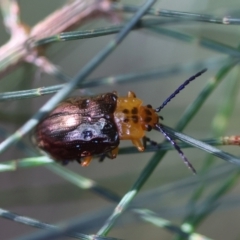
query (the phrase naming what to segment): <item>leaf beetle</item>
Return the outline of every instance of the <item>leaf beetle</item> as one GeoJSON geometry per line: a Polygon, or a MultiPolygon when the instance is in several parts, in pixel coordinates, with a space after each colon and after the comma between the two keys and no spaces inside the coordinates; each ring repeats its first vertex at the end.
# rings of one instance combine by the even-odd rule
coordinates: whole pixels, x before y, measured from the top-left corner
{"type": "Polygon", "coordinates": [[[64,163],[75,160],[79,162],[82,166],[87,166],[95,155],[105,155],[110,158],[116,158],[118,151],[118,146],[121,140],[131,140],[134,146],[140,151],[144,151],[144,146],[141,139],[145,136],[145,132],[154,129],[160,131],[172,144],[179,153],[187,166],[195,173],[194,169],[175,142],[162,128],[159,119],[163,119],[157,113],[163,109],[165,105],[188,84],[206,71],[206,68],[188,79],[172,94],[165,100],[161,106],[155,109],[150,105],[143,106],[141,99],[137,98],[134,92],[129,91],[126,97],[118,97],[116,92],[103,94],[92,97],[76,97],[70,98],[61,103],[42,121],[36,126],[34,137],[37,147],[50,155],[55,160],[64,163]]]}

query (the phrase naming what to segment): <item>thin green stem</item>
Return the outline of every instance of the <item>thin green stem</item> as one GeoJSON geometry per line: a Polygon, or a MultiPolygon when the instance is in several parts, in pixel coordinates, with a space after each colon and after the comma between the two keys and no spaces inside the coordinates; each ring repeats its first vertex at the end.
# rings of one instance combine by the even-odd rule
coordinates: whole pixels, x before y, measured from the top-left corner
{"type": "MultiPolygon", "coordinates": [[[[201,22],[219,24],[223,24],[227,25],[232,24],[240,24],[240,19],[229,16],[227,16],[217,17],[212,15],[200,13],[184,12],[177,11],[165,9],[161,9],[151,8],[146,14],[148,15],[175,18],[179,20],[197,21],[201,22]]],[[[125,5],[117,3],[113,4],[113,9],[116,10],[133,13],[134,12],[138,10],[138,6],[129,5],[125,5]]]]}
{"type": "MultiPolygon", "coordinates": [[[[100,86],[104,85],[108,85],[123,84],[131,82],[139,82],[148,80],[153,80],[162,81],[161,77],[168,77],[185,72],[194,72],[207,66],[209,70],[210,69],[214,69],[221,64],[226,64],[232,62],[232,61],[216,58],[211,58],[206,60],[198,62],[191,62],[186,64],[176,65],[168,67],[169,66],[154,69],[147,71],[140,72],[136,72],[120,75],[106,77],[89,80],[90,81],[77,86],[79,88],[88,88],[100,86]]],[[[0,93],[0,101],[6,101],[37,97],[44,96],[42,95],[52,94],[60,90],[64,85],[60,84],[61,85],[57,85],[46,87],[42,87],[34,89],[18,91],[0,93]]]]}

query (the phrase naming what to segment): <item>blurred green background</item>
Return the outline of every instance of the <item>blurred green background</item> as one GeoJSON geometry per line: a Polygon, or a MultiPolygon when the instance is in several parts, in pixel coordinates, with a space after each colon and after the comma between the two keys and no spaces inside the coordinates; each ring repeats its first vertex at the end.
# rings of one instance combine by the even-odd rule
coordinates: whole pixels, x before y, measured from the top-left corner
{"type": "MultiPolygon", "coordinates": [[[[0,207],[27,216],[49,223],[60,222],[78,216],[87,216],[100,211],[111,211],[115,205],[91,192],[80,189],[43,167],[27,169],[22,169],[12,172],[4,172],[0,174],[0,207]]],[[[158,34],[146,29],[133,31],[123,42],[91,75],[89,79],[141,71],[157,68],[162,69],[177,65],[186,64],[213,58],[220,59],[228,56],[199,46],[197,42],[187,43],[158,34]]],[[[187,169],[176,151],[170,151],[149,179],[135,200],[141,207],[150,209],[157,212],[160,216],[177,224],[181,223],[187,208],[188,200],[201,180],[201,176],[195,176],[187,169]],[[157,190],[168,189],[184,179],[193,184],[187,184],[183,187],[157,194],[157,190]]],[[[138,153],[129,155],[120,155],[114,160],[106,159],[102,164],[95,160],[86,168],[82,168],[76,163],[69,164],[66,168],[93,180],[121,195],[125,194],[133,184],[153,153],[138,153]]],[[[98,52],[114,37],[110,36],[52,44],[47,51],[47,55],[51,61],[59,66],[66,73],[73,76],[98,52]]],[[[194,70],[153,80],[147,79],[138,83],[131,83],[108,85],[89,89],[93,93],[111,92],[115,90],[123,97],[130,89],[146,103],[157,107],[186,79],[198,71],[194,70]]],[[[239,239],[238,221],[240,216],[239,199],[240,187],[236,184],[234,188],[222,199],[218,208],[197,228],[197,232],[214,239],[239,239]]],[[[188,1],[190,0],[158,1],[154,7],[178,11],[209,14],[219,16],[239,16],[240,4],[236,0],[222,1],[218,0],[208,1],[188,1]]],[[[179,24],[168,24],[169,29],[201,37],[205,37],[235,47],[239,45],[239,26],[191,22],[183,22],[179,24]]],[[[41,107],[51,96],[17,101],[0,103],[0,127],[12,133],[41,107]]],[[[171,239],[173,235],[165,230],[139,220],[136,216],[126,212],[108,235],[124,239],[171,239]]],[[[212,120],[223,100],[228,83],[227,78],[214,92],[183,132],[197,139],[212,137],[211,130],[212,120]]],[[[0,86],[1,92],[13,91],[57,84],[57,80],[53,77],[42,74],[35,67],[25,64],[2,79],[0,86]]],[[[194,100],[209,78],[213,77],[223,65],[213,68],[192,83],[167,106],[161,113],[164,118],[164,124],[174,127],[187,106],[194,100]]],[[[62,5],[65,1],[54,0],[46,2],[33,0],[20,2],[22,20],[32,26],[62,5]]],[[[0,239],[9,239],[37,230],[33,228],[2,219],[0,219],[0,239]]],[[[185,154],[198,171],[207,154],[197,149],[183,149],[185,154]]],[[[239,121],[238,98],[237,102],[225,135],[239,134],[239,121]]],[[[27,156],[15,147],[12,147],[1,156],[1,162],[27,156]]],[[[105,20],[85,24],[79,29],[90,29],[113,24],[105,20]]],[[[214,189],[216,184],[223,181],[228,176],[224,175],[213,180],[207,178],[205,184],[210,186],[208,192],[214,189]]],[[[0,45],[4,44],[8,40],[8,36],[0,22],[0,45]]],[[[160,133],[152,131],[146,135],[157,142],[162,142],[163,137],[160,133]]],[[[225,150],[239,157],[239,147],[224,147],[225,150]]],[[[127,1],[120,1],[124,4],[139,4],[143,1],[127,1]]],[[[125,141],[120,146],[131,146],[131,142],[125,141]]],[[[218,159],[216,163],[223,164],[222,160],[218,159]]],[[[89,233],[96,232],[101,225],[97,228],[89,233]]],[[[73,95],[80,94],[77,89],[73,95]]],[[[121,15],[122,19],[128,15],[121,15]]],[[[28,135],[25,140],[30,140],[28,135]]]]}

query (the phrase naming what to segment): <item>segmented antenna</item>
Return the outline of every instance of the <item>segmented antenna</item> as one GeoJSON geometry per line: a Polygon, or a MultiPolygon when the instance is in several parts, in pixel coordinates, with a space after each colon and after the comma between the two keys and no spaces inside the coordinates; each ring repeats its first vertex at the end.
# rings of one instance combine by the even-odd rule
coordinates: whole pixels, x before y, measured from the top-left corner
{"type": "Polygon", "coordinates": [[[155,109],[156,112],[160,112],[167,104],[169,102],[182,90],[184,89],[186,85],[187,85],[192,81],[201,75],[205,72],[207,71],[207,69],[203,69],[203,70],[199,72],[185,81],[184,83],[177,88],[177,90],[166,99],[161,106],[155,109]]]}
{"type": "Polygon", "coordinates": [[[196,171],[192,165],[185,156],[183,152],[182,152],[180,148],[177,144],[163,129],[161,124],[156,124],[155,127],[155,129],[161,132],[165,137],[173,146],[176,149],[183,160],[183,161],[190,170],[192,170],[193,173],[196,174],[196,171]]]}

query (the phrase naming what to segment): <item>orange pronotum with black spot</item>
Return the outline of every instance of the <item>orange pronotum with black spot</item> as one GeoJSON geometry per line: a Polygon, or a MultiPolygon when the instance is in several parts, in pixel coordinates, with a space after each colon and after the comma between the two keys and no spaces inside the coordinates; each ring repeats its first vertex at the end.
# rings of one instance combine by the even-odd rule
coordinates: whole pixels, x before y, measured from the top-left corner
{"type": "Polygon", "coordinates": [[[136,97],[136,96],[133,92],[129,91],[127,97],[118,97],[117,101],[117,105],[116,109],[114,113],[114,119],[118,129],[119,136],[121,140],[131,140],[133,144],[137,147],[139,151],[145,151],[141,140],[145,135],[146,130],[150,131],[158,122],[159,118],[154,109],[150,106],[152,105],[142,106],[142,100],[136,97]]]}

